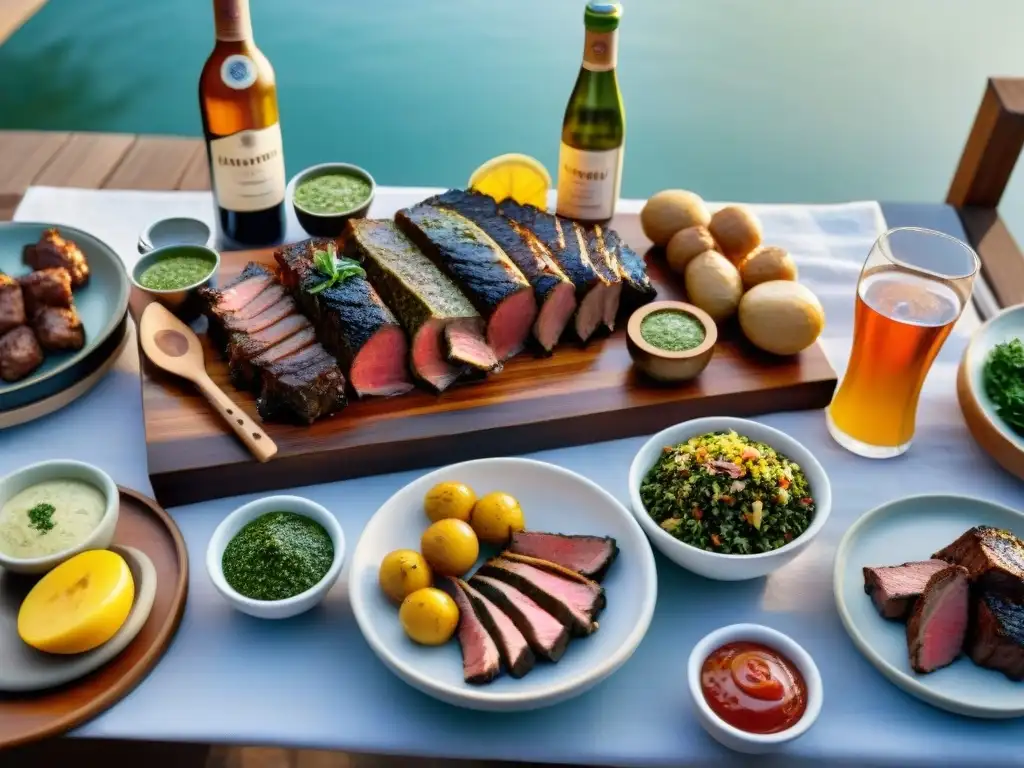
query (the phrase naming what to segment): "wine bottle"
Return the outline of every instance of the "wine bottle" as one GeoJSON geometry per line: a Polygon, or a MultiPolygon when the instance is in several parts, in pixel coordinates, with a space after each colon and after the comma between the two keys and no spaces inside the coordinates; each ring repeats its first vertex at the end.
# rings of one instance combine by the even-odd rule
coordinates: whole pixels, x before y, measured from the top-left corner
{"type": "Polygon", "coordinates": [[[582,65],[564,114],[558,170],[557,211],[559,215],[586,221],[604,221],[612,217],[619,196],[625,135],[625,113],[616,73],[618,27],[622,13],[621,4],[591,1],[586,6],[584,17],[585,43],[582,65]]]}
{"type": "Polygon", "coordinates": [[[213,189],[222,235],[240,245],[266,245],[282,241],[285,230],[285,169],[274,72],[269,62],[253,41],[248,0],[214,0],[216,39],[215,47],[205,64],[199,81],[199,98],[213,189]]]}

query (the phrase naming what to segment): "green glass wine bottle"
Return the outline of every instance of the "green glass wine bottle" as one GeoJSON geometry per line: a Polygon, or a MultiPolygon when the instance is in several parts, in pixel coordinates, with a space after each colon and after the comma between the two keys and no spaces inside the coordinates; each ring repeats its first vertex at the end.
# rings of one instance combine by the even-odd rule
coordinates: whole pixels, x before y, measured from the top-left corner
{"type": "Polygon", "coordinates": [[[605,221],[612,216],[619,196],[625,135],[625,113],[616,73],[618,29],[623,9],[620,4],[591,0],[584,11],[585,45],[582,65],[566,109],[563,122],[558,171],[557,211],[559,215],[585,221],[605,221]]]}

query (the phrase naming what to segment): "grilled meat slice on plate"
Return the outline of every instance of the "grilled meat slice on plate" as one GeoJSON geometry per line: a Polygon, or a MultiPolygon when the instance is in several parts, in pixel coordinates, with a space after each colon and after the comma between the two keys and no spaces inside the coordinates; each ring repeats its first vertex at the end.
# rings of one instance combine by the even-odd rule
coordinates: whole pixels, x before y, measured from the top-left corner
{"type": "Polygon", "coordinates": [[[993,594],[983,594],[975,599],[973,619],[967,645],[967,653],[976,664],[1002,672],[1009,678],[1016,681],[1024,681],[1024,606],[993,594]]]}
{"type": "Polygon", "coordinates": [[[494,199],[483,193],[455,189],[424,201],[429,204],[454,210],[477,225],[497,243],[522,272],[532,286],[539,309],[533,328],[533,336],[546,352],[551,352],[558,342],[576,307],[575,287],[555,261],[550,252],[533,232],[501,214],[494,199]]]}
{"type": "Polygon", "coordinates": [[[505,614],[502,610],[472,586],[461,579],[456,579],[456,585],[466,596],[476,614],[498,647],[503,665],[512,677],[521,678],[531,670],[535,663],[535,657],[526,639],[509,616],[505,614]]]}
{"type": "Polygon", "coordinates": [[[905,620],[909,615],[917,598],[921,595],[931,576],[950,565],[944,561],[935,559],[926,561],[910,562],[892,566],[863,567],[865,593],[869,594],[880,614],[886,619],[905,620]]]}
{"type": "Polygon", "coordinates": [[[398,225],[442,271],[447,273],[486,321],[485,339],[500,362],[506,360],[522,350],[531,331],[538,312],[532,287],[521,271],[497,243],[473,222],[453,210],[422,204],[398,211],[395,218],[398,225]]]}
{"type": "Polygon", "coordinates": [[[1001,595],[1018,602],[1024,602],[1024,542],[1008,531],[987,526],[976,526],[963,534],[957,540],[934,554],[933,558],[964,566],[968,570],[971,581],[976,591],[1001,595]]]}
{"type": "Polygon", "coordinates": [[[538,558],[560,565],[595,581],[601,581],[619,552],[615,538],[584,535],[571,535],[530,531],[513,532],[508,552],[538,558]]]}
{"type": "Polygon", "coordinates": [[[17,327],[26,323],[26,309],[23,294],[23,287],[15,280],[4,274],[0,274],[0,336],[17,327]]]}
{"type": "Polygon", "coordinates": [[[456,634],[462,653],[464,682],[477,685],[489,683],[500,675],[501,667],[501,658],[499,648],[473,607],[466,592],[449,579],[445,578],[440,584],[453,598],[459,610],[459,618],[456,634]]]}
{"type": "Polygon", "coordinates": [[[952,663],[961,653],[968,626],[970,585],[966,568],[956,565],[949,565],[932,575],[919,598],[907,623],[906,632],[911,667],[917,672],[928,673],[952,663]]]}
{"type": "Polygon", "coordinates": [[[486,597],[510,618],[526,639],[534,653],[537,657],[556,663],[564,653],[570,638],[570,626],[546,611],[536,602],[524,593],[504,581],[476,573],[470,580],[470,584],[486,597]]]}
{"type": "Polygon", "coordinates": [[[407,392],[414,387],[407,366],[408,346],[405,334],[395,317],[368,280],[361,276],[350,277],[316,293],[309,292],[330,278],[319,271],[314,260],[316,251],[326,250],[334,241],[314,238],[282,248],[274,254],[281,267],[282,278],[291,290],[296,300],[313,322],[319,340],[347,373],[350,385],[359,396],[377,395],[388,396],[407,392]]]}
{"type": "Polygon", "coordinates": [[[447,275],[438,268],[392,221],[363,219],[349,222],[348,252],[362,262],[368,276],[397,315],[411,341],[410,364],[414,375],[438,391],[443,391],[465,372],[467,365],[486,371],[500,370],[501,364],[484,339],[484,319],[447,275]]]}
{"type": "Polygon", "coordinates": [[[25,325],[21,325],[0,336],[0,379],[10,382],[21,380],[36,370],[43,361],[44,357],[43,351],[32,329],[25,325]]]}

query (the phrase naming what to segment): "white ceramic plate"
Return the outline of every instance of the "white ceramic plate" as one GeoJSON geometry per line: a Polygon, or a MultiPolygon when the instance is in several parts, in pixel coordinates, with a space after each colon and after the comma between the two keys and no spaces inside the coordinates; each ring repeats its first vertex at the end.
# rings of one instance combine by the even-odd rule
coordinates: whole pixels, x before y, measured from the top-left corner
{"type": "Polygon", "coordinates": [[[928,674],[919,674],[910,669],[904,623],[882,619],[863,587],[862,567],[893,564],[926,559],[975,525],[989,525],[1009,530],[1024,538],[1024,515],[1004,506],[968,497],[943,495],[908,496],[878,507],[862,516],[845,534],[838,547],[834,565],[834,592],[840,616],[855,645],[892,683],[927,703],[954,713],[980,718],[1006,718],[1024,715],[1024,684],[1011,681],[1000,672],[979,667],[964,656],[947,667],[928,674]]]}
{"type": "MultiPolygon", "coordinates": [[[[538,709],[579,695],[613,673],[630,657],[648,630],[656,600],[657,581],[653,553],[641,529],[623,505],[596,484],[568,470],[534,460],[499,458],[464,462],[432,472],[407,485],[388,500],[369,521],[351,559],[350,598],[356,620],[370,647],[390,669],[412,686],[443,701],[472,709],[503,711],[538,709]],[[377,581],[380,562],[388,552],[401,548],[419,549],[420,536],[429,524],[423,510],[423,499],[430,486],[443,481],[461,481],[471,486],[478,495],[500,490],[513,494],[521,503],[528,528],[538,531],[613,536],[621,550],[603,582],[607,599],[598,631],[589,637],[573,639],[561,660],[555,664],[539,662],[530,673],[518,680],[504,674],[488,685],[476,686],[464,683],[460,648],[456,639],[441,647],[421,647],[406,637],[400,625],[397,608],[382,594],[377,581]]],[[[495,551],[482,551],[481,560],[495,551]]]]}

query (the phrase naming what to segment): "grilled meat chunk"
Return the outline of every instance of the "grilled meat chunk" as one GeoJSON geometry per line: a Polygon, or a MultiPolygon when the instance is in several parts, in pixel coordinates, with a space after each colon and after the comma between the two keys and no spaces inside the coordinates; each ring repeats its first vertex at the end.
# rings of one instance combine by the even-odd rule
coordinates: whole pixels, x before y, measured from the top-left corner
{"type": "Polygon", "coordinates": [[[615,538],[584,535],[571,535],[530,531],[513,532],[508,552],[546,560],[576,572],[595,581],[601,581],[619,552],[615,538]]]}
{"type": "Polygon", "coordinates": [[[26,322],[26,310],[23,297],[23,290],[19,282],[0,272],[0,336],[26,322]]]}
{"type": "Polygon", "coordinates": [[[1011,680],[1024,681],[1024,606],[993,594],[979,596],[975,601],[973,619],[967,646],[967,654],[977,665],[1003,672],[1011,680]]]}
{"type": "Polygon", "coordinates": [[[370,279],[398,317],[410,340],[410,365],[415,376],[440,392],[464,374],[467,364],[486,371],[500,370],[500,363],[484,340],[484,320],[448,276],[437,267],[392,221],[362,219],[349,221],[348,253],[362,263],[370,279]]]}
{"type": "Polygon", "coordinates": [[[576,308],[575,287],[558,265],[548,250],[533,232],[501,214],[494,199],[483,193],[455,189],[429,199],[425,203],[454,210],[477,225],[498,244],[521,271],[533,288],[539,311],[533,327],[533,336],[546,352],[552,352],[576,308]]]}
{"type": "Polygon", "coordinates": [[[43,351],[31,328],[21,325],[0,336],[0,376],[4,381],[13,382],[24,378],[37,369],[44,359],[43,351]]]}
{"type": "Polygon", "coordinates": [[[952,663],[961,653],[968,626],[969,614],[969,582],[967,569],[957,565],[948,565],[932,575],[924,589],[907,623],[906,631],[911,667],[917,672],[928,673],[952,663]]]}
{"type": "Polygon", "coordinates": [[[570,625],[564,623],[546,611],[531,598],[511,585],[492,577],[476,574],[471,578],[469,583],[485,596],[510,618],[526,639],[536,656],[552,662],[557,662],[564,653],[570,638],[570,625]]]}
{"type": "Polygon", "coordinates": [[[252,358],[237,357],[229,363],[229,372],[232,382],[241,389],[248,389],[259,392],[261,387],[261,370],[281,359],[292,356],[301,351],[305,351],[318,346],[314,329],[310,325],[273,345],[252,358]]]}
{"type": "Polygon", "coordinates": [[[933,558],[964,566],[968,570],[971,581],[977,592],[1000,595],[1017,602],[1024,602],[1024,543],[1010,532],[988,526],[978,526],[969,530],[948,546],[934,554],[933,558]]]}
{"type": "Polygon", "coordinates": [[[920,596],[932,575],[950,566],[944,560],[933,560],[904,563],[898,566],[863,567],[864,585],[865,591],[872,599],[880,614],[886,619],[904,620],[908,617],[914,605],[915,600],[920,596]]]}
{"type": "Polygon", "coordinates": [[[243,270],[237,278],[220,290],[202,288],[198,291],[205,297],[210,306],[210,311],[219,316],[238,311],[252,302],[260,293],[276,284],[271,270],[264,265],[251,261],[243,270]]]}
{"type": "Polygon", "coordinates": [[[70,273],[62,267],[54,267],[35,271],[18,279],[24,295],[24,300],[27,314],[31,318],[41,307],[72,307],[72,287],[70,273]]]}
{"type": "Polygon", "coordinates": [[[521,678],[531,670],[535,663],[535,657],[526,639],[509,616],[502,612],[494,603],[465,581],[457,578],[456,585],[465,594],[477,616],[497,645],[503,665],[512,677],[521,678]]]}
{"type": "Polygon", "coordinates": [[[313,322],[319,340],[347,372],[352,389],[360,396],[389,396],[408,392],[413,386],[406,362],[408,355],[408,343],[398,321],[370,283],[364,277],[354,276],[317,293],[309,292],[329,279],[315,265],[315,253],[333,244],[332,240],[315,238],[284,247],[274,254],[282,269],[282,278],[296,300],[313,322]]]}
{"type": "Polygon", "coordinates": [[[423,204],[397,212],[395,219],[399,226],[441,270],[447,273],[486,321],[486,341],[500,362],[508,359],[523,349],[537,315],[537,306],[531,286],[521,271],[496,242],[474,223],[452,210],[423,204]]]}
{"type": "Polygon", "coordinates": [[[501,657],[497,644],[475,611],[466,592],[449,579],[445,578],[439,583],[454,599],[459,610],[459,620],[456,633],[462,653],[464,678],[465,683],[479,685],[489,683],[500,675],[501,657]]]}
{"type": "Polygon", "coordinates": [[[74,350],[81,349],[84,345],[85,339],[83,326],[75,308],[57,307],[44,307],[36,312],[32,320],[32,324],[39,342],[43,348],[51,351],[74,350]]]}
{"type": "MultiPolygon", "coordinates": [[[[231,313],[226,314],[224,318],[224,325],[227,331],[244,331],[250,333],[254,333],[270,326],[288,316],[298,314],[298,307],[290,296],[282,294],[277,302],[253,315],[247,315],[243,312],[231,313]]],[[[264,292],[261,296],[273,293],[269,290],[264,292]]]]}
{"type": "Polygon", "coordinates": [[[602,227],[604,243],[614,267],[623,283],[622,306],[626,311],[631,312],[640,306],[653,300],[657,294],[648,274],[646,264],[643,258],[623,242],[615,230],[602,227]]]}
{"type": "Polygon", "coordinates": [[[89,269],[87,261],[77,244],[64,238],[56,228],[45,230],[37,243],[25,246],[23,250],[23,262],[34,270],[62,267],[68,271],[73,288],[80,288],[89,280],[89,269]]]}
{"type": "Polygon", "coordinates": [[[322,416],[338,411],[346,405],[345,390],[345,380],[334,358],[318,343],[292,356],[302,358],[289,365],[288,358],[272,363],[261,370],[262,389],[257,401],[257,410],[263,419],[272,419],[289,412],[308,425],[322,416]]]}
{"type": "Polygon", "coordinates": [[[609,330],[613,332],[620,303],[623,284],[618,271],[616,261],[605,244],[603,228],[597,225],[584,225],[576,223],[575,226],[581,234],[588,255],[595,269],[605,285],[603,296],[602,324],[609,330]]]}

